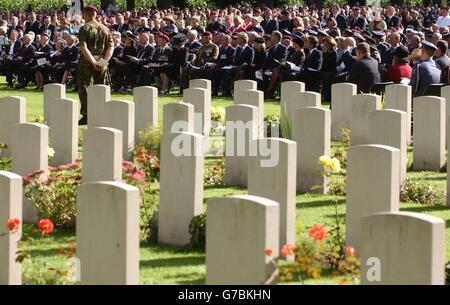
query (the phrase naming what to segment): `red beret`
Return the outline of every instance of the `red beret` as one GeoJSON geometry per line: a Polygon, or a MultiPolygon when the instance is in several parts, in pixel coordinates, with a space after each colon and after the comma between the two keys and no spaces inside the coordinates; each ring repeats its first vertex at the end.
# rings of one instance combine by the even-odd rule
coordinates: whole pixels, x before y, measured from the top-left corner
{"type": "Polygon", "coordinates": [[[204,36],[211,36],[212,38],[212,33],[208,31],[206,31],[201,35],[204,36]]]}
{"type": "Polygon", "coordinates": [[[85,12],[88,11],[93,11],[97,13],[99,13],[99,12],[95,5],[86,5],[88,6],[84,7],[83,11],[85,12]]]}

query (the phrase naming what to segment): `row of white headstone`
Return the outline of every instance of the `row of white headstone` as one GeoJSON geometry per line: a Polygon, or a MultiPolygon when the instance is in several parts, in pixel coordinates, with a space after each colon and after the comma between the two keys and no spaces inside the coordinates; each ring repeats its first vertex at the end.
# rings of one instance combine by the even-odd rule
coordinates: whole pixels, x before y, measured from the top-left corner
{"type": "MultiPolygon", "coordinates": [[[[273,257],[277,257],[280,245],[295,242],[295,217],[296,143],[288,140],[259,138],[257,130],[253,139],[260,145],[280,145],[280,161],[274,169],[260,167],[261,155],[246,160],[249,195],[208,201],[207,240],[207,283],[271,283],[277,270],[273,266],[273,261],[264,254],[264,249],[274,249],[273,257]]],[[[84,210],[82,202],[86,202],[85,208],[97,209],[80,215],[77,220],[77,237],[80,241],[77,253],[82,262],[89,261],[86,267],[82,265],[83,283],[103,283],[110,282],[135,283],[138,279],[138,245],[133,237],[129,243],[118,237],[134,235],[137,239],[139,229],[136,225],[139,212],[136,204],[138,195],[135,188],[121,184],[121,157],[123,135],[121,131],[108,128],[88,128],[85,135],[84,162],[93,161],[85,166],[87,171],[92,170],[92,180],[86,172],[85,182],[79,196],[79,213],[84,210]],[[121,224],[104,243],[96,244],[94,238],[83,239],[78,237],[92,235],[93,228],[97,228],[93,215],[104,215],[106,220],[116,219],[115,223],[121,224]],[[104,267],[113,261],[102,261],[113,242],[124,247],[113,259],[121,260],[116,276],[107,276],[111,271],[104,267]],[[131,206],[131,211],[115,211],[116,215],[110,215],[111,205],[131,206]],[[105,197],[104,203],[91,208],[88,202],[102,202],[105,197]]],[[[192,217],[201,213],[203,198],[203,160],[204,136],[194,132],[193,122],[187,130],[182,130],[178,133],[165,132],[162,139],[161,158],[161,198],[158,235],[160,242],[172,244],[186,244],[188,240],[188,226],[192,217]],[[174,156],[171,147],[175,137],[179,138],[191,143],[189,156],[174,156]]],[[[348,202],[358,202],[351,211],[347,210],[347,231],[349,243],[364,252],[365,246],[358,243],[358,238],[352,236],[360,231],[361,217],[372,213],[389,212],[389,218],[398,210],[398,189],[400,181],[400,163],[397,150],[393,148],[366,145],[352,147],[349,154],[348,202]],[[359,175],[367,159],[376,161],[368,163],[374,167],[365,172],[365,179],[359,176],[351,181],[351,172],[359,175]],[[393,153],[387,160],[373,152],[383,149],[393,153]],[[377,204],[361,205],[361,199],[366,201],[369,193],[373,195],[370,200],[377,204]],[[379,179],[372,179],[374,171],[379,179]],[[354,153],[360,146],[361,154],[354,153]],[[379,181],[379,185],[374,188],[374,181],[379,181]]],[[[326,142],[327,135],[318,137],[316,133],[325,135],[331,120],[320,107],[320,99],[313,107],[297,110],[293,118],[300,117],[297,129],[304,130],[304,138],[319,138],[318,143],[326,142]],[[317,112],[317,125],[304,123],[317,112]]],[[[164,126],[181,119],[191,123],[195,107],[188,104],[175,103],[164,106],[164,126]]],[[[233,118],[246,121],[250,117],[256,128],[261,121],[261,107],[236,104],[227,108],[227,119],[233,118]],[[243,118],[238,116],[246,111],[252,115],[243,118]]],[[[425,237],[439,243],[438,229],[425,237]]],[[[248,89],[241,103],[246,104],[255,89],[248,89]]],[[[423,247],[428,253],[439,254],[439,247],[423,247]]],[[[100,221],[98,229],[102,233],[104,228],[113,229],[100,221]]],[[[319,156],[325,153],[310,157],[316,165],[319,156]]],[[[441,261],[434,259],[433,266],[438,266],[441,261]]],[[[419,217],[416,215],[397,215],[403,217],[419,217]]],[[[434,221],[438,227],[442,227],[442,222],[434,221]]],[[[383,269],[386,276],[392,271],[383,269]]],[[[382,282],[388,282],[387,276],[382,282]]],[[[242,94],[236,91],[235,96],[242,94]]],[[[385,258],[381,252],[380,257],[385,258]]]]}
{"type": "MultiPolygon", "coordinates": [[[[278,256],[280,245],[295,243],[295,210],[296,178],[300,176],[295,174],[296,164],[302,158],[296,158],[297,145],[303,147],[310,160],[312,177],[318,178],[320,171],[317,162],[319,156],[328,152],[324,149],[330,141],[330,120],[326,110],[320,109],[320,101],[315,93],[306,93],[313,102],[312,107],[298,108],[293,117],[294,135],[304,133],[297,142],[283,139],[266,139],[260,137],[262,95],[253,88],[234,94],[245,98],[226,109],[226,121],[241,121],[251,126],[244,144],[255,142],[266,147],[279,144],[279,163],[274,167],[261,167],[262,156],[257,148],[257,155],[252,157],[247,154],[243,156],[226,156],[226,180],[229,185],[248,185],[248,195],[208,200],[206,256],[206,283],[211,284],[252,284],[273,283],[277,271],[273,259],[278,256]],[[265,256],[264,249],[275,249],[272,257],[265,256]]],[[[371,112],[366,101],[380,101],[379,97],[371,95],[358,95],[351,102],[359,104],[352,108],[352,116],[358,118],[349,125],[359,131],[363,129],[361,142],[351,147],[349,151],[346,225],[347,243],[358,249],[362,263],[362,283],[388,284],[397,283],[444,284],[445,223],[440,219],[415,213],[399,213],[399,187],[406,174],[406,113],[396,110],[376,110],[371,112]],[[373,257],[380,262],[380,278],[368,275],[373,257]],[[423,263],[421,268],[410,268],[419,262],[423,263]],[[358,116],[366,116],[366,121],[362,120],[358,116]]],[[[180,217],[174,218],[169,232],[183,232],[184,238],[171,234],[166,243],[185,244],[189,237],[187,230],[189,221],[202,207],[203,189],[197,186],[203,182],[188,180],[194,173],[202,173],[203,169],[203,160],[183,158],[184,164],[177,163],[169,146],[178,135],[164,133],[163,138],[161,167],[161,205],[178,212],[180,217]],[[178,189],[170,182],[177,178],[183,184],[178,189]],[[185,194],[190,194],[187,202],[185,194]]],[[[175,106],[178,111],[175,120],[192,118],[193,106],[180,104],[168,104],[164,110],[165,116],[175,106]]],[[[187,129],[181,132],[188,141],[201,142],[200,138],[187,129]]],[[[226,129],[226,137],[240,131],[226,129]]],[[[168,229],[169,218],[159,222],[166,222],[164,230],[168,229]]],[[[164,213],[169,216],[169,209],[164,213]]],[[[311,182],[310,186],[318,182],[311,182]]]]}

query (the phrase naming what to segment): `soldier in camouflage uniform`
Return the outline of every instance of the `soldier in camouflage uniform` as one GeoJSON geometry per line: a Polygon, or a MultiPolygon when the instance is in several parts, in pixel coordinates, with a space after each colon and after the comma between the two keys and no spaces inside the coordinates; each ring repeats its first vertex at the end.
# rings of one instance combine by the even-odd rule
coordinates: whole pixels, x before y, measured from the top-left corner
{"type": "Polygon", "coordinates": [[[110,59],[114,49],[113,39],[109,29],[105,26],[99,23],[96,19],[98,11],[95,6],[90,5],[85,7],[84,12],[85,25],[80,29],[79,36],[79,46],[82,55],[80,59],[77,77],[79,92],[79,97],[81,104],[80,112],[83,117],[79,120],[79,125],[86,125],[88,112],[87,101],[87,88],[94,84],[99,84],[110,85],[110,78],[107,66],[96,64],[102,57],[107,63],[110,59]]]}

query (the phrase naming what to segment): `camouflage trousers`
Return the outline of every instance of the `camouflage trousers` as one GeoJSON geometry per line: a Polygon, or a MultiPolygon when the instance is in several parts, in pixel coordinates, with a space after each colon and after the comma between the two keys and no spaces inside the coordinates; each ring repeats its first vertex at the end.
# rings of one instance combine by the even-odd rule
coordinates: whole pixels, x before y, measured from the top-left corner
{"type": "Polygon", "coordinates": [[[88,103],[87,88],[92,85],[110,85],[111,81],[109,71],[109,69],[106,69],[101,72],[97,71],[92,65],[88,64],[80,64],[77,75],[78,91],[81,105],[80,112],[82,116],[87,116],[88,112],[87,101],[88,103]]]}

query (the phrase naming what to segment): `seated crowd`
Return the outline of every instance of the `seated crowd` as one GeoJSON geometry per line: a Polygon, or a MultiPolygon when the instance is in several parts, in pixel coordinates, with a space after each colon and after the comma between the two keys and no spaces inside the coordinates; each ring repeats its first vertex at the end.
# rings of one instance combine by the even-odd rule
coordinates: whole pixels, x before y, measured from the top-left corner
{"type": "MultiPolygon", "coordinates": [[[[450,17],[448,7],[426,6],[413,7],[409,5],[380,7],[372,6],[335,6],[318,8],[314,6],[294,8],[286,6],[278,8],[261,8],[244,5],[222,9],[161,9],[151,8],[113,14],[109,12],[98,15],[98,21],[110,28],[114,43],[114,52],[109,64],[112,89],[117,92],[127,92],[136,86],[155,85],[164,95],[177,85],[182,90],[188,87],[189,79],[204,78],[212,80],[212,95],[231,96],[234,80],[252,79],[258,82],[258,88],[264,91],[266,98],[274,98],[279,91],[281,82],[291,80],[304,81],[307,90],[321,92],[323,100],[330,101],[332,83],[349,82],[357,84],[358,92],[372,92],[375,85],[386,82],[411,84],[414,96],[424,95],[430,85],[449,83],[450,59],[447,55],[450,38],[450,17]]],[[[0,73],[6,76],[8,88],[24,88],[32,81],[40,91],[48,82],[69,83],[76,89],[77,69],[80,56],[77,35],[84,22],[79,14],[67,18],[64,12],[17,14],[0,12],[0,73]]]]}

